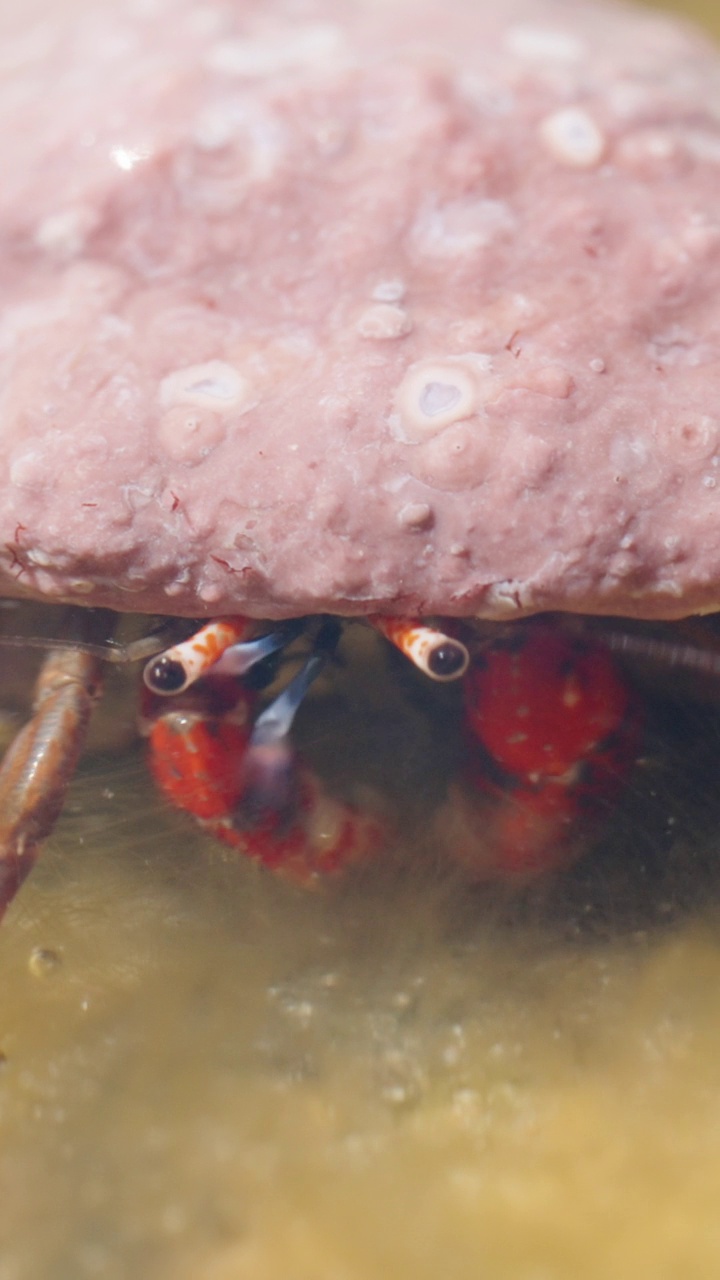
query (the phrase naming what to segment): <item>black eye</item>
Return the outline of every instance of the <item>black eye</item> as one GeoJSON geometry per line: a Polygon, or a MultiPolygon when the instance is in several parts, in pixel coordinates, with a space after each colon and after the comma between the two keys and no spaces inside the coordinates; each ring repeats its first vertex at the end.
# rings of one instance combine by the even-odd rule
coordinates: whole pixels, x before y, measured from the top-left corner
{"type": "Polygon", "coordinates": [[[155,692],[166,694],[178,692],[186,685],[187,674],[182,663],[166,656],[160,656],[148,669],[145,678],[149,688],[155,692]]]}
{"type": "Polygon", "coordinates": [[[432,674],[437,677],[447,678],[461,671],[467,660],[464,648],[451,642],[434,648],[428,658],[428,666],[432,674]]]}

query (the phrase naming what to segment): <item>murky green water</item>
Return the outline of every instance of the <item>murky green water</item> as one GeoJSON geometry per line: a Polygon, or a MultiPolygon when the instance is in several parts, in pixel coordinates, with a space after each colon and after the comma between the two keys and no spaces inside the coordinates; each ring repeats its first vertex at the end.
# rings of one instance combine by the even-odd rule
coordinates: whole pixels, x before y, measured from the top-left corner
{"type": "MultiPolygon", "coordinates": [[[[720,732],[718,713],[690,708],[682,715],[659,704],[652,715],[646,766],[597,856],[563,883],[513,899],[468,885],[423,839],[424,813],[382,864],[316,893],[303,892],[233,858],[161,806],[148,781],[139,749],[97,755],[83,769],[58,832],[0,931],[0,1280],[192,1280],[438,1280],[711,1279],[720,1269],[720,881],[716,869],[720,807],[713,785],[720,732]]],[[[408,778],[418,770],[428,799],[442,786],[443,753],[435,754],[452,706],[433,712],[413,700],[399,722],[368,675],[343,711],[351,766],[372,787],[385,778],[406,812],[413,808],[408,778]],[[402,740],[412,728],[413,760],[403,763],[402,740]]],[[[305,745],[316,760],[330,766],[339,705],[332,688],[304,724],[305,745]]]]}

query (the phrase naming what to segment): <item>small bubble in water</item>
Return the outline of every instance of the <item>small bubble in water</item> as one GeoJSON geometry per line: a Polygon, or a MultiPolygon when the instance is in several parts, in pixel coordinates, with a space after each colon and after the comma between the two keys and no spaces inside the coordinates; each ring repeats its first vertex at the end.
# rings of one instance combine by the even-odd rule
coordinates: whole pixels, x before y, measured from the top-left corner
{"type": "Polygon", "coordinates": [[[44,978],[56,972],[62,966],[62,959],[60,953],[50,948],[36,947],[31,951],[28,963],[29,970],[33,977],[44,978]]]}

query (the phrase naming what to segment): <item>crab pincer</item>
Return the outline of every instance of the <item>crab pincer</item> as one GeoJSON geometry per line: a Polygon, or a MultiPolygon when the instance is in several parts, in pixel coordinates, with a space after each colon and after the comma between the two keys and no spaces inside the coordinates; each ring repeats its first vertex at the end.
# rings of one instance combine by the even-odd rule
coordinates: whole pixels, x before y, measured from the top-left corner
{"type": "MultiPolygon", "coordinates": [[[[459,805],[465,825],[456,850],[462,861],[482,874],[508,879],[533,877],[568,864],[577,855],[576,840],[616,798],[634,762],[640,740],[641,722],[637,699],[607,646],[598,640],[541,623],[530,623],[488,646],[478,655],[465,683],[464,698],[467,729],[466,782],[459,805]]],[[[456,838],[462,825],[455,817],[456,838]]]]}

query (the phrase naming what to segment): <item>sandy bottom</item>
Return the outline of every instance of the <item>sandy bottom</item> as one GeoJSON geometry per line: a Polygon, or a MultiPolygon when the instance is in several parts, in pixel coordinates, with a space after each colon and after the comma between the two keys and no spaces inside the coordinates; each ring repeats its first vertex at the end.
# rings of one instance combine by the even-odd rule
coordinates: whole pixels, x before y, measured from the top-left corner
{"type": "Polygon", "coordinates": [[[72,817],[2,935],[0,1021],[5,1059],[1,1088],[2,1278],[8,1280],[141,1276],[226,1280],[367,1280],[379,1276],[433,1278],[715,1277],[720,1263],[720,910],[717,904],[672,925],[594,937],[573,920],[526,911],[513,920],[498,901],[473,900],[448,883],[387,876],[313,898],[219,859],[178,830],[161,824],[136,774],[89,780],[77,790],[83,820],[72,817]],[[143,809],[143,821],[118,817],[128,806],[143,809]]]}

